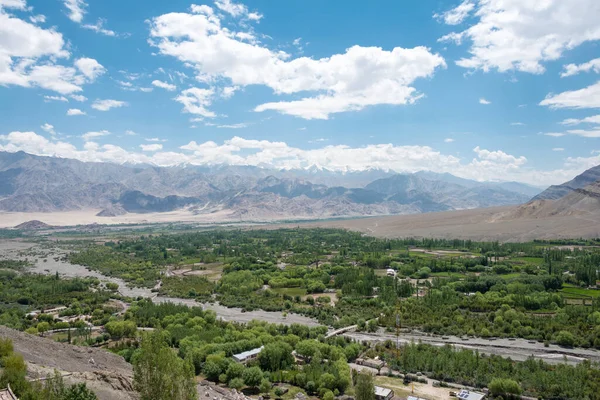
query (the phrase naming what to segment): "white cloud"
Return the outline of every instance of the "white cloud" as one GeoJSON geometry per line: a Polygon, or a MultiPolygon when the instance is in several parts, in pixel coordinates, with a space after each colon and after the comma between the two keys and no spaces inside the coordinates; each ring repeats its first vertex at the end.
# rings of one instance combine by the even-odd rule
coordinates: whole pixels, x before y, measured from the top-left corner
{"type": "Polygon", "coordinates": [[[96,24],[86,24],[82,25],[82,28],[94,31],[94,32],[102,34],[102,35],[114,37],[116,34],[114,31],[107,29],[103,26],[106,21],[106,20],[101,18],[97,20],[96,24]]]}
{"type": "Polygon", "coordinates": [[[245,123],[236,123],[234,124],[229,124],[217,125],[217,128],[236,129],[240,129],[248,127],[249,124],[245,123]]]}
{"type": "Polygon", "coordinates": [[[600,115],[594,115],[596,116],[592,116],[581,119],[576,119],[572,118],[570,119],[566,119],[561,122],[561,124],[566,125],[576,125],[586,123],[596,124],[600,125],[600,115]]]}
{"type": "Polygon", "coordinates": [[[545,133],[542,135],[553,137],[562,137],[566,135],[565,133],[549,132],[551,133],[545,133]]]}
{"type": "Polygon", "coordinates": [[[509,125],[513,126],[525,126],[525,124],[521,122],[514,122],[509,125]]]}
{"type": "Polygon", "coordinates": [[[226,86],[228,87],[223,87],[221,90],[221,97],[225,99],[228,99],[232,97],[235,93],[235,92],[239,90],[239,87],[237,86],[226,86]]]}
{"type": "Polygon", "coordinates": [[[243,4],[239,3],[235,3],[230,0],[218,0],[214,3],[219,9],[229,14],[235,18],[245,18],[256,21],[260,20],[263,16],[258,13],[254,12],[249,12],[247,7],[243,4]]]}
{"type": "Polygon", "coordinates": [[[86,13],[85,8],[87,5],[84,0],[64,0],[64,5],[69,11],[68,17],[74,22],[81,23],[83,19],[84,14],[86,13]]]}
{"type": "Polygon", "coordinates": [[[146,144],[141,144],[140,147],[143,150],[141,151],[154,152],[160,150],[164,147],[163,146],[162,144],[152,144],[144,145],[146,144]]]}
{"type": "MultiPolygon", "coordinates": [[[[586,42],[600,39],[600,26],[597,19],[600,14],[600,3],[596,0],[480,0],[472,0],[475,5],[474,17],[478,20],[466,30],[446,36],[455,40],[471,39],[468,57],[460,59],[457,63],[461,67],[486,71],[496,69],[501,72],[514,70],[531,73],[543,73],[545,69],[542,63],[559,59],[565,51],[573,49],[586,42]]],[[[451,18],[450,23],[460,21],[463,14],[457,13],[456,19],[451,18]]]]}
{"type": "Polygon", "coordinates": [[[29,19],[33,24],[43,23],[47,20],[46,19],[45,15],[39,14],[40,15],[30,16],[29,19]]]}
{"type": "Polygon", "coordinates": [[[84,134],[81,136],[84,140],[89,141],[89,139],[106,136],[110,135],[110,132],[105,130],[101,130],[103,131],[96,131],[88,132],[84,134]]]}
{"type": "Polygon", "coordinates": [[[461,23],[468,17],[471,12],[475,7],[475,4],[469,0],[464,0],[461,4],[454,8],[441,14],[435,14],[434,18],[442,20],[449,25],[457,25],[461,23]]]}
{"type": "Polygon", "coordinates": [[[41,127],[41,129],[53,135],[55,135],[55,133],[54,126],[48,123],[44,123],[41,127]]]}
{"type": "Polygon", "coordinates": [[[81,73],[87,77],[91,83],[98,77],[106,72],[106,69],[99,63],[95,59],[89,58],[80,58],[75,61],[74,65],[81,71],[81,73]]]}
{"type": "Polygon", "coordinates": [[[79,109],[69,109],[66,114],[68,116],[73,116],[86,115],[86,113],[79,109]]]}
{"type": "Polygon", "coordinates": [[[126,135],[131,136],[136,136],[137,134],[137,133],[131,130],[126,130],[125,133],[126,135]]]}
{"type": "Polygon", "coordinates": [[[67,102],[69,101],[66,97],[62,96],[53,96],[45,95],[44,98],[46,102],[51,101],[56,101],[67,102]]]}
{"type": "Polygon", "coordinates": [[[480,98],[479,101],[480,104],[487,105],[491,104],[491,101],[489,101],[484,98],[480,98]]]}
{"type": "Polygon", "coordinates": [[[578,130],[568,130],[567,132],[570,134],[584,137],[589,138],[600,138],[600,126],[599,126],[594,129],[590,130],[576,129],[578,130]]]}
{"type": "Polygon", "coordinates": [[[578,65],[574,64],[570,64],[563,66],[564,70],[561,74],[561,77],[567,77],[579,74],[581,72],[586,72],[593,71],[596,73],[600,73],[600,58],[596,58],[588,62],[578,65]]]}
{"type": "Polygon", "coordinates": [[[147,92],[152,92],[153,90],[153,88],[149,87],[142,87],[138,89],[142,92],[149,93],[147,92]]]}
{"type": "Polygon", "coordinates": [[[107,111],[113,108],[117,108],[127,106],[128,104],[127,102],[110,99],[101,100],[97,99],[92,105],[91,107],[97,110],[102,111],[107,111]]]}
{"type": "Polygon", "coordinates": [[[585,88],[573,91],[568,91],[555,95],[550,94],[542,102],[538,103],[543,106],[547,106],[551,108],[600,108],[600,80],[598,82],[585,88]]]}
{"type": "Polygon", "coordinates": [[[455,139],[451,138],[448,138],[444,139],[444,142],[447,143],[451,143],[455,141],[455,139]]]}
{"type": "Polygon", "coordinates": [[[70,95],[71,98],[79,102],[85,102],[87,99],[88,98],[82,95],[70,95]]]}
{"type": "Polygon", "coordinates": [[[5,8],[11,8],[15,9],[24,10],[26,9],[26,1],[24,0],[0,0],[0,9],[4,7],[5,8]]]}
{"type": "Polygon", "coordinates": [[[306,57],[293,58],[282,50],[273,50],[259,43],[241,41],[235,31],[222,27],[220,16],[206,14],[170,13],[154,18],[151,22],[151,43],[158,48],[160,54],[173,56],[197,70],[197,79],[208,84],[211,92],[202,94],[201,112],[206,114],[207,100],[220,91],[213,86],[222,85],[244,87],[250,85],[261,85],[272,89],[276,95],[311,94],[301,99],[270,102],[254,107],[257,112],[271,110],[308,119],[326,119],[334,113],[360,110],[371,105],[385,104],[396,105],[412,104],[422,96],[412,85],[417,79],[431,77],[436,70],[446,66],[443,58],[424,47],[406,49],[398,47],[388,50],[377,47],[351,46],[344,53],[318,59],[306,57]]]}
{"type": "Polygon", "coordinates": [[[216,117],[215,113],[205,108],[212,104],[212,98],[214,94],[214,89],[203,89],[194,87],[181,92],[181,94],[174,99],[184,105],[184,111],[188,113],[200,115],[204,117],[211,118],[216,117]]]}
{"type": "Polygon", "coordinates": [[[147,138],[143,139],[149,142],[167,142],[167,139],[153,138],[147,138]]]}
{"type": "Polygon", "coordinates": [[[565,150],[564,148],[553,148],[552,151],[559,152],[561,152],[565,150]]]}
{"type": "Polygon", "coordinates": [[[177,89],[176,85],[165,82],[158,80],[154,80],[153,82],[152,80],[152,85],[169,91],[173,91],[177,89]]]}
{"type": "Polygon", "coordinates": [[[60,59],[68,59],[70,55],[62,35],[53,28],[49,29],[44,29],[14,16],[0,11],[0,85],[14,85],[24,87],[38,87],[57,92],[62,95],[70,94],[82,91],[81,85],[94,81],[85,75],[80,74],[78,68],[56,64],[60,59]]]}

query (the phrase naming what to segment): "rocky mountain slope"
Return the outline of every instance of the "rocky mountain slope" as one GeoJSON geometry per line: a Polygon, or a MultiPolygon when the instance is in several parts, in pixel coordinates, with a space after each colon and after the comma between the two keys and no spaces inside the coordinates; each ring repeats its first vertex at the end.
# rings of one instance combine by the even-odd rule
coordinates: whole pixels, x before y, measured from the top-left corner
{"type": "Polygon", "coordinates": [[[248,166],[184,166],[167,168],[148,166],[130,166],[37,156],[24,153],[0,153],[0,211],[21,212],[48,212],[91,209],[101,210],[98,215],[109,217],[132,213],[168,212],[184,209],[200,215],[225,212],[233,218],[247,219],[294,218],[327,218],[332,217],[422,213],[434,211],[465,209],[521,203],[527,200],[534,188],[512,182],[512,189],[497,183],[481,183],[455,177],[449,174],[418,173],[414,174],[395,174],[389,171],[373,170],[340,173],[315,167],[304,170],[277,170],[248,166]]]}
{"type": "Polygon", "coordinates": [[[574,191],[580,189],[597,181],[600,180],[600,165],[587,170],[573,179],[560,185],[553,185],[548,188],[534,197],[532,200],[553,200],[561,198],[574,191]]]}

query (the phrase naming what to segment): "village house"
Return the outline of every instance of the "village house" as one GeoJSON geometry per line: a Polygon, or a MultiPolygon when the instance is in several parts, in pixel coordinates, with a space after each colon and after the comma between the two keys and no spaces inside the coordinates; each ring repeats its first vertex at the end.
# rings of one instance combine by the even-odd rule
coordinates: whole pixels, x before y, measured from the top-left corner
{"type": "Polygon", "coordinates": [[[264,346],[260,346],[262,347],[257,348],[237,354],[233,355],[232,358],[236,361],[241,363],[245,363],[249,361],[253,360],[257,358],[259,353],[263,350],[264,346]]]}

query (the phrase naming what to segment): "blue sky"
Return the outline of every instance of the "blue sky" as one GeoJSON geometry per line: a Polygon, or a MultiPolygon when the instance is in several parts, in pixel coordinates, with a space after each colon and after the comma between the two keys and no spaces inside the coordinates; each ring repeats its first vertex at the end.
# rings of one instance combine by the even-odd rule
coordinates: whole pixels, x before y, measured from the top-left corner
{"type": "Polygon", "coordinates": [[[539,185],[559,183],[600,162],[600,24],[600,5],[596,0],[548,1],[503,0],[423,1],[415,2],[379,1],[373,4],[318,0],[217,2],[78,0],[0,0],[0,150],[75,158],[86,161],[139,162],[161,165],[230,163],[301,169],[313,165],[336,170],[382,168],[411,172],[426,169],[481,180],[515,180],[539,185]]]}

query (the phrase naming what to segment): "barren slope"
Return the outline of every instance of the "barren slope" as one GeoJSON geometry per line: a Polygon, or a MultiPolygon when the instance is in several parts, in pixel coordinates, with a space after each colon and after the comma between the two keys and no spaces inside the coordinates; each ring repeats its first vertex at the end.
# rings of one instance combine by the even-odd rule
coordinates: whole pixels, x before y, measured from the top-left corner
{"type": "Polygon", "coordinates": [[[131,366],[121,357],[101,349],[75,346],[62,343],[17,331],[0,325],[0,337],[12,339],[15,351],[23,355],[28,364],[28,372],[34,378],[42,377],[56,369],[64,375],[67,383],[84,382],[96,393],[100,400],[131,400],[139,398],[132,388],[132,380],[133,374],[131,366]]]}

